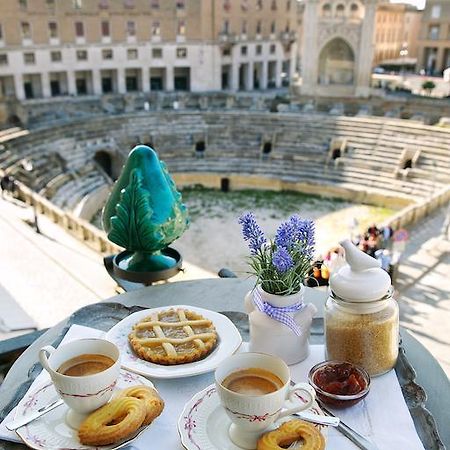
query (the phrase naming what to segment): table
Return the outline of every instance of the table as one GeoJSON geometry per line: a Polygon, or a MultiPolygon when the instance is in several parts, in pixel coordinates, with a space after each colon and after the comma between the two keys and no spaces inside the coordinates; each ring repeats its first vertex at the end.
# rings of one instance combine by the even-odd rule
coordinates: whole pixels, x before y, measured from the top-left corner
{"type": "MultiPolygon", "coordinates": [[[[202,307],[217,311],[235,311],[244,312],[244,304],[243,300],[246,292],[253,287],[252,279],[208,279],[164,284],[152,286],[113,297],[104,301],[121,303],[128,307],[136,305],[145,307],[168,306],[175,304],[184,304],[202,307]]],[[[403,345],[407,353],[415,356],[413,364],[422,369],[431,370],[430,378],[434,381],[430,392],[436,391],[433,400],[429,406],[436,418],[444,441],[450,446],[450,437],[448,427],[443,425],[448,418],[445,414],[450,403],[450,385],[446,376],[444,382],[439,371],[439,366],[429,352],[414,338],[404,330],[402,330],[403,345]]],[[[66,324],[67,320],[61,322],[50,329],[32,344],[19,358],[14,364],[0,388],[0,412],[4,410],[17,391],[18,387],[27,380],[29,370],[38,359],[38,351],[42,346],[50,344],[60,335],[66,324]]],[[[305,301],[313,303],[318,309],[317,317],[322,316],[327,293],[322,290],[306,288],[305,301]]],[[[314,335],[310,337],[312,343],[323,343],[323,335],[314,335]]],[[[0,448],[24,448],[17,444],[2,444],[0,440],[0,448]]]]}

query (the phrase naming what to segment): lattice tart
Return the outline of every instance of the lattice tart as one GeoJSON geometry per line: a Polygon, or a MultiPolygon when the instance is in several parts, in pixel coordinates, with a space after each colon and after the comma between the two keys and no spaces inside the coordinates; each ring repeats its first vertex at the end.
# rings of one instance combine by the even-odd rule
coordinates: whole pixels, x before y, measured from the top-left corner
{"type": "Polygon", "coordinates": [[[141,358],[157,364],[168,365],[173,365],[193,362],[201,359],[211,352],[217,341],[217,333],[212,321],[195,312],[183,309],[170,309],[153,313],[133,326],[133,330],[129,335],[129,342],[136,354],[141,358]]]}

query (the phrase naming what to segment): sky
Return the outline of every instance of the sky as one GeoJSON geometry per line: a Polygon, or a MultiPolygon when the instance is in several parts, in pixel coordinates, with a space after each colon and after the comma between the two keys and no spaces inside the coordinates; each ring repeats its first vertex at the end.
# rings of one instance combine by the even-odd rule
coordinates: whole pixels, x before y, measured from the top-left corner
{"type": "Polygon", "coordinates": [[[414,5],[421,9],[423,9],[425,5],[425,0],[391,0],[391,3],[409,3],[414,5]]]}

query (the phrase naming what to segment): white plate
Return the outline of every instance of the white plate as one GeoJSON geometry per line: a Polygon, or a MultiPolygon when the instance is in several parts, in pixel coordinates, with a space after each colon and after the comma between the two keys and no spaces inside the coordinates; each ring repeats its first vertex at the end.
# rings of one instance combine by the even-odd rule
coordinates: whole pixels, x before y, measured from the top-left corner
{"type": "MultiPolygon", "coordinates": [[[[188,450],[244,450],[237,446],[230,440],[228,432],[231,422],[220,402],[215,385],[213,384],[205,389],[197,393],[185,406],[178,420],[178,429],[183,447],[188,450]]],[[[315,401],[312,407],[307,411],[319,415],[325,415],[315,401]]],[[[319,425],[315,425],[322,433],[326,438],[327,428],[319,425]]],[[[276,426],[283,422],[295,418],[291,416],[283,419],[276,423],[276,426]]],[[[298,401],[303,402],[299,397],[298,401]]]]}
{"type": "Polygon", "coordinates": [[[168,379],[179,378],[202,374],[215,370],[224,359],[236,352],[242,342],[241,336],[238,330],[232,322],[225,316],[219,313],[205,309],[192,306],[180,305],[174,305],[169,307],[161,307],[144,310],[134,313],[124,319],[118,323],[107,332],[105,338],[118,346],[121,353],[121,363],[122,367],[142,375],[150,377],[168,379]],[[128,342],[128,336],[135,324],[152,313],[158,311],[178,308],[190,310],[200,314],[212,321],[216,329],[218,336],[218,341],[213,351],[203,359],[190,363],[168,366],[156,364],[143,360],[136,356],[128,342]]]}
{"type": "MultiPolygon", "coordinates": [[[[65,422],[65,418],[68,408],[65,403],[28,424],[16,430],[21,439],[30,447],[38,450],[59,449],[70,450],[93,449],[96,447],[85,446],[80,443],[77,435],[77,431],[69,427],[65,422]]],[[[31,392],[18,405],[15,419],[28,415],[32,412],[55,401],[59,397],[51,381],[46,381],[31,392]]],[[[131,386],[144,384],[154,388],[153,383],[143,377],[125,370],[121,370],[120,376],[116,385],[115,390],[121,390],[131,386]]],[[[100,447],[105,450],[117,449],[126,445],[139,436],[147,427],[141,427],[135,434],[124,440],[113,445],[100,447]]]]}

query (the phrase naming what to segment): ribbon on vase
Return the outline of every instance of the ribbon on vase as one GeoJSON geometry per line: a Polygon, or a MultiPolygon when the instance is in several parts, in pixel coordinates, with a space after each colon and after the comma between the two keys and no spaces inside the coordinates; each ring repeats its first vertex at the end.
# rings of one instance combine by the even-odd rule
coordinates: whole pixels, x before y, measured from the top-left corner
{"type": "Polygon", "coordinates": [[[253,301],[258,310],[267,315],[271,318],[284,324],[292,330],[296,336],[302,336],[302,330],[294,320],[288,313],[298,312],[304,309],[306,306],[303,301],[284,307],[277,307],[263,300],[259,291],[256,287],[253,292],[253,301]]]}

